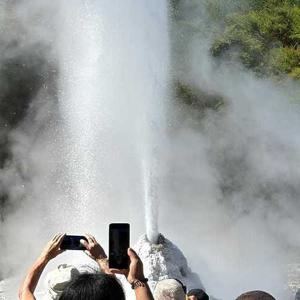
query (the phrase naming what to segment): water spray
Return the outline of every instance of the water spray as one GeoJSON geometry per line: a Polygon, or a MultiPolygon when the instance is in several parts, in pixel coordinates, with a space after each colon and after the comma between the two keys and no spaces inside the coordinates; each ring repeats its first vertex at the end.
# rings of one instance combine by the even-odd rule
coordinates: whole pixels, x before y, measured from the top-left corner
{"type": "Polygon", "coordinates": [[[158,185],[158,179],[153,172],[153,170],[145,169],[144,174],[145,201],[145,212],[146,230],[146,234],[147,238],[151,244],[156,244],[158,240],[159,235],[158,226],[158,193],[157,189],[158,185]]]}

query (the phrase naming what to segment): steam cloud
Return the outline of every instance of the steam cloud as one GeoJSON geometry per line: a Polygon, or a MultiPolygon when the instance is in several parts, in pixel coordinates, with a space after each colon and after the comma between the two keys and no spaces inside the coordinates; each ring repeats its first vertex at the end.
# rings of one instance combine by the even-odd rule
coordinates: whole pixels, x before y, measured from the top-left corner
{"type": "MultiPolygon", "coordinates": [[[[80,233],[93,232],[106,248],[108,224],[112,222],[130,222],[132,227],[131,236],[132,244],[145,230],[144,213],[144,184],[149,184],[146,176],[151,173],[153,154],[160,152],[155,133],[162,132],[164,111],[163,102],[167,98],[168,76],[168,57],[169,53],[167,5],[161,1],[124,1],[118,6],[109,1],[60,1],[42,2],[37,1],[7,2],[2,8],[5,13],[10,12],[12,19],[3,17],[3,23],[13,27],[7,34],[9,41],[16,41],[15,56],[22,55],[26,46],[29,52],[38,52],[28,64],[34,62],[36,57],[40,57],[53,68],[53,76],[42,81],[37,93],[29,98],[26,114],[7,134],[10,144],[11,159],[7,160],[1,174],[2,193],[9,194],[1,230],[2,244],[0,265],[3,278],[16,277],[9,292],[14,300],[16,293],[16,287],[29,264],[38,254],[42,246],[54,232],[80,233]],[[15,28],[17,22],[20,26],[15,28]]],[[[58,260],[71,262],[84,257],[78,253],[71,256],[63,254],[58,260]]],[[[148,219],[153,223],[157,220],[149,211],[148,219]]],[[[150,198],[155,194],[148,193],[150,198]]],[[[49,269],[55,266],[50,264],[49,269]]]]}
{"type": "MultiPolygon", "coordinates": [[[[53,231],[79,232],[83,230],[94,232],[105,244],[107,222],[129,220],[134,228],[143,228],[133,234],[132,241],[144,231],[142,207],[143,194],[141,162],[135,159],[142,151],[136,147],[136,139],[142,145],[151,139],[143,136],[144,128],[139,128],[132,117],[140,116],[137,120],[147,119],[143,111],[153,112],[153,107],[144,107],[143,97],[162,97],[150,91],[159,91],[155,85],[166,83],[167,66],[156,59],[162,56],[150,56],[154,48],[166,58],[168,39],[164,24],[165,6],[159,1],[127,1],[113,8],[105,0],[101,11],[95,3],[78,1],[32,1],[8,2],[1,3],[1,22],[12,25],[3,37],[6,45],[18,40],[18,45],[1,52],[1,64],[24,53],[36,53],[35,57],[43,57],[41,66],[52,70],[28,106],[26,117],[8,133],[12,158],[4,167],[0,175],[2,191],[8,194],[10,203],[0,232],[2,241],[0,262],[2,277],[15,276],[19,277],[53,231]],[[92,167],[91,178],[80,178],[85,165],[92,167]],[[94,115],[85,129],[80,122],[90,114],[94,115]],[[128,73],[128,61],[135,61],[134,72],[128,73]],[[97,155],[97,166],[90,165],[93,153],[97,155]],[[162,30],[160,35],[151,36],[152,30],[162,30]],[[159,68],[151,71],[156,80],[148,76],[150,68],[159,68]],[[85,100],[89,102],[79,110],[79,104],[85,100]],[[142,21],[144,25],[142,29],[134,26],[142,21]],[[83,185],[92,182],[87,191],[83,185]],[[14,18],[7,19],[8,10],[14,18]],[[87,89],[77,83],[86,83],[87,89]],[[70,128],[76,128],[70,137],[70,128]],[[78,199],[84,199],[78,208],[78,199]],[[99,83],[92,81],[100,76],[99,83]],[[99,52],[88,52],[98,48],[99,52]]],[[[238,65],[216,64],[209,56],[210,34],[191,39],[183,60],[183,69],[175,68],[172,75],[209,93],[224,96],[227,105],[218,111],[208,111],[200,121],[197,112],[184,105],[175,105],[168,110],[169,136],[156,142],[165,149],[167,171],[162,175],[163,193],[160,200],[160,231],[179,246],[187,256],[191,266],[199,275],[208,292],[221,299],[232,299],[245,290],[266,289],[279,299],[288,299],[284,287],[289,253],[299,246],[299,181],[300,177],[299,158],[300,152],[298,106],[289,101],[291,92],[299,89],[288,81],[285,87],[279,87],[267,80],[259,80],[238,65]]],[[[154,121],[163,119],[164,109],[158,100],[154,121]]],[[[199,2],[198,11],[208,26],[212,23],[206,16],[204,5],[199,2]]],[[[180,7],[185,18],[193,18],[188,6],[180,7]]]]}
{"type": "Polygon", "coordinates": [[[293,95],[299,94],[299,88],[293,83],[288,81],[280,87],[267,80],[260,80],[240,66],[238,62],[213,61],[209,53],[213,38],[213,29],[215,25],[209,18],[204,1],[200,3],[181,1],[179,20],[193,24],[201,19],[204,32],[196,34],[187,26],[184,30],[180,26],[174,29],[175,43],[179,43],[179,50],[186,49],[185,55],[177,54],[180,60],[175,71],[174,77],[211,95],[221,95],[225,100],[225,105],[217,111],[207,110],[204,117],[200,117],[195,111],[182,105],[177,108],[177,120],[173,125],[176,130],[173,136],[170,162],[169,185],[166,189],[167,202],[161,215],[169,214],[168,223],[164,222],[164,233],[184,249],[188,259],[199,274],[207,290],[220,299],[232,299],[244,291],[254,289],[264,289],[274,294],[277,299],[286,299],[291,297],[285,289],[287,280],[286,265],[291,259],[293,251],[299,248],[299,194],[299,141],[297,134],[299,127],[299,106],[291,100],[293,95]],[[169,224],[178,224],[175,228],[169,224]]]}

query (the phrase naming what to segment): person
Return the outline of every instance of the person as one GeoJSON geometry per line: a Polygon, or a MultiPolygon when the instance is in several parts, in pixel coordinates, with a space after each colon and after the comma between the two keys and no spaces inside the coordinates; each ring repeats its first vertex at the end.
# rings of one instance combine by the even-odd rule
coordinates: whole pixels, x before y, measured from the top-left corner
{"type": "Polygon", "coordinates": [[[300,289],[298,289],[295,296],[295,300],[300,300],[300,289]]]}
{"type": "MultiPolygon", "coordinates": [[[[133,249],[129,248],[128,253],[130,261],[129,269],[125,270],[111,269],[110,270],[107,257],[103,249],[93,236],[86,234],[87,241],[82,240],[81,242],[86,248],[85,253],[99,264],[102,274],[81,274],[67,284],[65,288],[62,292],[59,299],[65,300],[68,299],[86,299],[95,300],[108,299],[123,300],[125,297],[122,287],[114,275],[119,274],[125,275],[128,282],[134,290],[135,294],[137,300],[154,300],[143,271],[143,263],[133,249]]],[[[31,266],[19,288],[19,300],[35,300],[34,293],[41,275],[48,262],[63,252],[59,247],[64,238],[65,234],[56,234],[47,244],[32,266],[31,266]]]]}
{"type": "Polygon", "coordinates": [[[263,291],[258,290],[256,291],[250,291],[242,294],[235,300],[275,300],[275,298],[271,295],[263,291]]]}
{"type": "Polygon", "coordinates": [[[143,263],[133,249],[129,248],[127,253],[130,260],[129,270],[110,269],[109,266],[107,257],[103,249],[93,236],[89,235],[85,235],[87,241],[81,239],[81,243],[86,247],[86,254],[96,261],[99,265],[103,273],[101,276],[96,276],[92,274],[82,274],[69,284],[64,291],[59,299],[60,300],[91,299],[89,300],[114,299],[114,300],[121,299],[125,299],[124,292],[119,289],[121,286],[114,276],[116,274],[120,274],[124,275],[134,291],[137,300],[154,300],[143,271],[143,263]],[[86,284],[89,284],[90,288],[86,288],[86,284]],[[78,295],[83,295],[81,299],[78,295]],[[119,288],[115,283],[119,284],[119,288]],[[114,285],[112,280],[115,280],[114,285]]]}
{"type": "Polygon", "coordinates": [[[160,281],[156,284],[154,292],[154,296],[155,300],[185,300],[186,298],[185,292],[183,286],[183,285],[179,280],[175,279],[165,279],[160,281]]]}
{"type": "Polygon", "coordinates": [[[187,299],[190,300],[209,300],[209,296],[206,294],[204,290],[200,289],[191,289],[187,294],[187,299]]]}
{"type": "Polygon", "coordinates": [[[125,300],[125,295],[122,287],[115,277],[104,273],[95,274],[87,273],[83,273],[78,276],[75,280],[70,281],[68,285],[67,285],[58,300],[83,300],[87,299],[92,300],[99,300],[103,299],[110,300],[125,300]]]}

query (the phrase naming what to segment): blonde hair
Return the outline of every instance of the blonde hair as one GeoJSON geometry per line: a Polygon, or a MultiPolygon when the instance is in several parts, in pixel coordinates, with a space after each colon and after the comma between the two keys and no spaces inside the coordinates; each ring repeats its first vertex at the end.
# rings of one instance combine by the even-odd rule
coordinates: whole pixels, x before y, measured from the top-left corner
{"type": "Polygon", "coordinates": [[[183,290],[182,286],[177,280],[173,279],[166,279],[159,281],[156,286],[154,292],[154,299],[157,300],[185,300],[186,296],[183,290]]]}

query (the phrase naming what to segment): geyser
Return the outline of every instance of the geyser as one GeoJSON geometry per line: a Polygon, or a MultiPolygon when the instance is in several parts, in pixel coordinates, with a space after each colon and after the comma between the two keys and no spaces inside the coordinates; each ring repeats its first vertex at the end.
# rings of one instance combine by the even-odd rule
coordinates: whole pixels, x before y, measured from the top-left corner
{"type": "MultiPolygon", "coordinates": [[[[132,224],[132,242],[144,231],[145,219],[148,239],[156,243],[158,234],[158,201],[160,177],[162,173],[161,154],[164,143],[165,113],[168,95],[169,61],[168,10],[167,1],[133,1],[125,0],[116,5],[111,1],[43,1],[16,2],[11,9],[15,9],[23,30],[43,44],[50,37],[48,59],[57,64],[57,88],[52,106],[40,105],[47,101],[42,93],[32,100],[28,112],[28,118],[11,135],[12,161],[2,174],[15,203],[21,203],[15,212],[8,216],[1,230],[5,240],[3,248],[3,276],[16,276],[16,283],[11,285],[17,286],[27,267],[50,236],[56,231],[75,233],[92,232],[105,245],[107,238],[107,223],[127,221],[132,224]],[[48,16],[46,23],[41,25],[40,15],[48,16]],[[24,238],[15,239],[16,231],[24,238]],[[13,251],[7,246],[13,243],[15,247],[13,251]]],[[[15,299],[16,290],[10,290],[11,298],[15,299]]],[[[70,261],[70,255],[65,255],[60,259],[70,261]]]]}
{"type": "MultiPolygon", "coordinates": [[[[123,1],[118,7],[110,1],[93,2],[92,0],[69,5],[67,12],[63,11],[61,21],[64,29],[59,37],[58,42],[61,73],[59,102],[67,144],[68,156],[66,162],[72,197],[82,226],[95,213],[96,199],[101,197],[103,202],[120,201],[127,198],[140,199],[144,196],[145,202],[146,230],[149,241],[156,242],[158,234],[157,222],[158,214],[157,203],[159,176],[159,163],[161,152],[159,146],[163,140],[165,121],[165,104],[167,100],[169,42],[168,35],[167,1],[123,1]],[[143,190],[144,194],[138,194],[143,190]]],[[[138,207],[143,207],[143,203],[138,203],[138,207]]],[[[130,204],[125,200],[124,205],[130,204]]]]}
{"type": "MultiPolygon", "coordinates": [[[[226,108],[208,112],[200,121],[197,111],[180,102],[178,111],[172,106],[176,125],[171,124],[172,135],[167,160],[162,159],[166,142],[165,138],[167,101],[169,47],[167,1],[124,0],[115,5],[114,1],[20,0],[11,2],[10,14],[19,20],[21,30],[13,33],[9,45],[18,45],[13,51],[7,46],[8,57],[1,54],[0,63],[32,48],[47,48],[45,60],[57,65],[57,90],[52,94],[43,87],[29,105],[26,118],[8,136],[11,158],[1,171],[1,185],[7,192],[12,209],[1,225],[1,272],[4,277],[16,276],[16,280],[4,286],[9,299],[15,299],[17,287],[29,264],[37,255],[42,246],[56,230],[71,233],[92,232],[102,244],[106,244],[108,223],[126,221],[131,223],[133,243],[144,229],[145,219],[147,236],[140,245],[149,255],[144,257],[146,262],[158,258],[156,266],[160,268],[167,262],[161,254],[170,244],[162,245],[158,232],[158,201],[162,198],[163,232],[182,248],[194,268],[199,272],[208,291],[224,299],[232,299],[245,290],[261,288],[271,291],[280,299],[287,299],[284,289],[287,246],[299,247],[299,186],[300,176],[298,164],[300,149],[298,134],[300,128],[298,106],[287,102],[289,92],[268,81],[259,79],[233,66],[223,65],[217,68],[209,53],[210,40],[201,36],[200,32],[210,35],[211,21],[200,31],[192,29],[200,23],[192,18],[208,19],[204,4],[208,1],[181,1],[178,35],[186,55],[179,51],[177,64],[187,63],[186,67],[177,78],[198,87],[205,92],[224,96],[227,102],[226,108]],[[164,173],[164,161],[169,167],[164,183],[165,197],[161,196],[161,184],[164,173]],[[188,34],[195,34],[191,41],[187,41],[188,34]]],[[[81,261],[83,256],[73,254],[59,257],[46,271],[55,266],[59,260],[69,263],[72,255],[81,261]]],[[[175,273],[167,272],[163,276],[176,276],[181,272],[177,265],[185,266],[174,261],[175,273]]],[[[148,274],[162,274],[152,268],[148,274]]],[[[5,35],[11,35],[7,29],[5,35]]]]}

